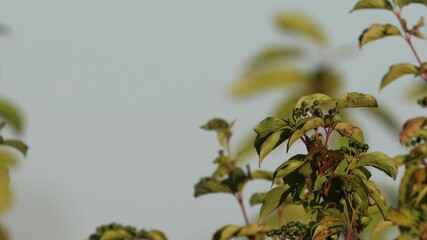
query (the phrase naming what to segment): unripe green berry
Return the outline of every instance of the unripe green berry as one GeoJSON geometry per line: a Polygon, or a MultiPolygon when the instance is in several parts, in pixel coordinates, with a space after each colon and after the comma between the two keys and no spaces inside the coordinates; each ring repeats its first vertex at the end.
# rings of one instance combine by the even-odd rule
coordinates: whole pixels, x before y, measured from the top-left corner
{"type": "Polygon", "coordinates": [[[316,117],[317,116],[321,117],[323,114],[322,109],[318,108],[315,110],[316,117]]]}
{"type": "Polygon", "coordinates": [[[314,106],[318,106],[320,104],[318,100],[315,100],[313,103],[314,106]]]}
{"type": "Polygon", "coordinates": [[[306,107],[307,106],[307,102],[303,101],[302,100],[301,105],[302,107],[306,107]]]}

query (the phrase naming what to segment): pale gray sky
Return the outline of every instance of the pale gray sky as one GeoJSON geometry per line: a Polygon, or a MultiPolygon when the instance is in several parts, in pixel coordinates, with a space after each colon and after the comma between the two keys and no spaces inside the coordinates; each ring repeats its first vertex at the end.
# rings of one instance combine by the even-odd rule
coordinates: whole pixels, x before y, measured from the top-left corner
{"type": "MultiPolygon", "coordinates": [[[[212,161],[218,149],[214,135],[200,130],[199,126],[211,117],[223,117],[229,120],[236,119],[236,137],[245,135],[258,122],[267,116],[272,102],[278,96],[263,96],[246,100],[232,100],[225,92],[238,75],[247,59],[263,46],[284,40],[271,24],[271,16],[278,10],[302,9],[320,22],[331,35],[332,45],[356,44],[360,31],[376,20],[380,22],[395,21],[390,15],[376,11],[348,14],[355,1],[278,1],[230,1],[78,0],[15,0],[0,2],[0,22],[9,26],[14,31],[10,37],[0,40],[1,95],[14,99],[25,113],[27,124],[24,138],[30,147],[28,156],[13,174],[12,179],[16,204],[6,220],[14,239],[73,240],[86,238],[98,225],[115,221],[142,227],[162,229],[171,239],[209,239],[214,231],[225,224],[244,224],[237,204],[232,197],[225,195],[212,195],[197,199],[193,199],[193,186],[200,177],[209,175],[214,169],[212,161]]],[[[399,95],[406,81],[397,83],[379,94],[378,87],[381,77],[389,65],[397,62],[415,60],[399,38],[379,44],[371,44],[355,57],[343,63],[340,68],[351,82],[346,85],[346,90],[367,92],[379,97],[379,101],[399,95]]],[[[387,149],[390,156],[400,152],[396,139],[390,139],[383,128],[370,128],[376,132],[367,135],[375,138],[370,145],[375,149],[387,149]]],[[[411,105],[404,110],[413,115],[422,114],[422,110],[411,105]]],[[[421,50],[426,55],[425,42],[418,42],[421,50]]],[[[394,101],[389,106],[400,107],[407,106],[394,101]]],[[[401,122],[406,117],[399,114],[401,122]]],[[[258,209],[251,209],[253,215],[258,209]]]]}

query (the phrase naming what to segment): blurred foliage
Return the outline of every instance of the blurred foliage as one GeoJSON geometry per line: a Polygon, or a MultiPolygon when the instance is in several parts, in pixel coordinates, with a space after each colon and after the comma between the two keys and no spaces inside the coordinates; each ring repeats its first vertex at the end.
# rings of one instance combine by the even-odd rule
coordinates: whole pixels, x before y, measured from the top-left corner
{"type": "MultiPolygon", "coordinates": [[[[339,61],[334,61],[334,57],[341,59],[348,56],[350,49],[345,47],[341,47],[335,50],[331,50],[327,34],[317,22],[309,16],[300,12],[290,11],[292,12],[279,12],[274,19],[274,24],[281,33],[286,36],[293,36],[298,38],[288,38],[293,42],[272,45],[262,50],[248,61],[246,68],[240,78],[231,88],[232,97],[240,98],[254,96],[263,93],[275,91],[283,91],[283,97],[273,108],[272,116],[286,119],[290,117],[292,108],[300,96],[312,93],[322,93],[331,96],[337,96],[341,91],[344,80],[338,69],[339,61]]],[[[367,111],[392,131],[397,133],[399,125],[388,112],[382,109],[371,109],[367,111]]],[[[254,153],[252,147],[253,137],[246,137],[247,141],[241,145],[241,160],[245,160],[249,155],[254,153]]],[[[342,116],[346,118],[352,116],[342,116]]]]}
{"type": "Polygon", "coordinates": [[[167,240],[167,237],[161,232],[157,230],[150,230],[138,229],[132,226],[119,224],[115,223],[109,223],[111,224],[104,225],[97,227],[96,232],[89,236],[88,240],[167,240]]]}

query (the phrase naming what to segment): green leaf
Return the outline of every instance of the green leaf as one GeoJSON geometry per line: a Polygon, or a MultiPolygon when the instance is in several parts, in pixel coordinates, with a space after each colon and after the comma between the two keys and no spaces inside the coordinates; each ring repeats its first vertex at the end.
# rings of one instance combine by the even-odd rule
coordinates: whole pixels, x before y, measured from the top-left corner
{"type": "Polygon", "coordinates": [[[373,41],[387,37],[392,36],[397,36],[401,35],[400,29],[395,26],[390,24],[372,24],[371,26],[364,30],[360,36],[359,37],[359,46],[360,48],[364,46],[366,44],[373,41]]]}
{"type": "Polygon", "coordinates": [[[285,68],[281,67],[259,72],[251,73],[244,75],[232,88],[230,93],[234,96],[247,96],[256,94],[262,92],[266,90],[289,87],[290,84],[294,84],[299,85],[308,82],[307,77],[305,73],[298,69],[290,68],[285,68]]]}
{"type": "Polygon", "coordinates": [[[221,182],[216,179],[210,178],[201,178],[199,182],[195,185],[195,192],[194,196],[197,197],[207,194],[212,193],[221,193],[219,192],[226,193],[233,193],[233,192],[228,186],[221,182]]]}
{"type": "Polygon", "coordinates": [[[150,230],[148,231],[142,230],[137,233],[138,238],[139,237],[142,237],[143,239],[152,240],[167,240],[167,238],[163,232],[156,230],[150,230]]]}
{"type": "Polygon", "coordinates": [[[268,154],[279,145],[290,137],[291,129],[286,121],[282,119],[278,118],[269,117],[264,120],[257,125],[254,130],[257,134],[254,144],[256,150],[259,156],[259,165],[267,154],[268,154]]]}
{"type": "Polygon", "coordinates": [[[218,131],[225,130],[229,128],[229,126],[228,122],[222,119],[218,118],[214,118],[210,120],[205,124],[200,127],[202,129],[210,131],[218,131]]]}
{"type": "Polygon", "coordinates": [[[364,94],[355,92],[349,92],[351,93],[346,93],[340,96],[337,101],[336,104],[336,111],[339,112],[344,109],[347,108],[368,107],[378,107],[376,99],[372,96],[368,94],[364,94]]]}
{"type": "Polygon", "coordinates": [[[368,190],[370,195],[373,200],[374,198],[375,203],[378,207],[384,219],[384,220],[388,220],[388,208],[386,204],[386,201],[384,197],[374,182],[370,180],[366,180],[362,178],[362,180],[368,190]]]}
{"type": "Polygon", "coordinates": [[[351,124],[343,122],[340,122],[336,124],[334,130],[335,130],[350,140],[355,140],[361,143],[362,143],[366,142],[364,140],[363,133],[360,128],[357,127],[351,124]]]}
{"type": "Polygon", "coordinates": [[[251,179],[261,179],[271,181],[273,180],[273,172],[269,171],[260,170],[256,170],[252,172],[251,173],[250,175],[251,179]]]}
{"type": "Polygon", "coordinates": [[[265,197],[260,211],[259,219],[259,223],[262,223],[266,217],[281,205],[286,199],[290,192],[288,191],[289,189],[289,185],[285,185],[283,186],[276,187],[270,190],[265,197]]]}
{"type": "Polygon", "coordinates": [[[322,217],[317,225],[313,234],[312,237],[313,240],[322,240],[327,239],[327,237],[334,235],[338,235],[343,232],[346,225],[348,225],[346,217],[342,214],[335,214],[333,215],[327,215],[322,217]]]}
{"type": "Polygon", "coordinates": [[[9,124],[13,127],[15,131],[20,132],[22,132],[23,128],[23,119],[17,107],[11,102],[1,99],[0,102],[0,117],[1,117],[6,120],[8,124],[9,124]]]}
{"type": "Polygon", "coordinates": [[[26,144],[19,140],[4,140],[3,143],[0,143],[1,144],[7,145],[14,148],[19,151],[25,156],[27,154],[28,146],[26,144]]]}
{"type": "Polygon", "coordinates": [[[421,74],[419,68],[409,63],[400,63],[398,64],[392,65],[382,79],[380,86],[380,90],[384,88],[384,87],[392,82],[397,79],[405,75],[414,74],[412,75],[417,75],[421,74]]]}
{"type": "Polygon", "coordinates": [[[307,15],[293,11],[294,12],[289,12],[279,13],[276,18],[276,22],[278,27],[285,32],[293,32],[301,34],[309,38],[318,44],[323,45],[327,43],[327,39],[325,34],[321,30],[320,26],[318,26],[317,22],[313,20],[307,15]]]}
{"type": "Polygon", "coordinates": [[[12,201],[10,187],[10,183],[9,172],[8,168],[2,165],[1,167],[0,165],[0,215],[2,215],[11,207],[12,201]]]}
{"type": "Polygon", "coordinates": [[[261,204],[262,203],[264,199],[267,194],[267,192],[263,192],[261,193],[256,193],[252,194],[252,197],[251,195],[249,202],[251,207],[252,206],[253,206],[257,204],[261,204]]]}
{"type": "Polygon", "coordinates": [[[240,231],[241,227],[232,225],[228,225],[223,227],[216,232],[215,233],[212,239],[215,240],[227,240],[232,238],[233,237],[240,231]]]}
{"type": "Polygon", "coordinates": [[[399,200],[400,204],[404,207],[406,207],[412,203],[410,203],[412,195],[411,188],[410,186],[414,185],[413,184],[412,179],[413,181],[413,176],[418,169],[419,169],[418,165],[414,164],[409,164],[406,168],[406,172],[405,170],[404,175],[401,180],[399,190],[399,200]]]}
{"type": "Polygon", "coordinates": [[[412,29],[410,30],[409,31],[410,34],[421,39],[424,39],[425,38],[423,34],[421,33],[420,28],[424,27],[425,23],[424,22],[424,17],[421,17],[417,23],[418,24],[414,25],[412,29]]]}
{"type": "Polygon", "coordinates": [[[18,160],[16,156],[13,152],[5,150],[6,149],[1,149],[0,152],[0,167],[4,167],[9,168],[17,166],[18,160]]]}
{"type": "Polygon", "coordinates": [[[307,161],[303,161],[305,156],[306,155],[296,155],[276,168],[275,172],[273,174],[273,181],[275,181],[284,177],[290,173],[294,171],[304,164],[307,161]]]}
{"type": "Polygon", "coordinates": [[[302,103],[304,102],[308,105],[304,106],[310,108],[313,106],[314,101],[318,101],[320,105],[324,103],[330,102],[335,100],[335,99],[331,97],[321,93],[316,93],[308,95],[307,95],[300,98],[297,102],[294,107],[294,109],[298,108],[301,109],[302,107],[302,103]]]}
{"type": "Polygon", "coordinates": [[[296,129],[292,134],[289,139],[287,146],[287,150],[289,150],[289,149],[293,143],[299,139],[307,132],[313,129],[318,128],[324,125],[324,121],[323,118],[317,117],[313,117],[315,118],[311,118],[303,123],[302,128],[301,126],[297,124],[296,129]]]}
{"type": "Polygon", "coordinates": [[[418,221],[416,220],[418,216],[417,217],[418,214],[416,212],[401,208],[399,209],[391,208],[389,212],[389,216],[393,223],[399,226],[402,226],[410,228],[418,227],[419,225],[418,221]]]}
{"type": "Polygon", "coordinates": [[[378,9],[393,10],[393,8],[390,2],[386,0],[359,0],[350,12],[351,12],[362,9],[378,9]]]}
{"type": "Polygon", "coordinates": [[[257,224],[250,224],[250,225],[242,227],[240,231],[238,232],[237,236],[254,236],[260,233],[266,232],[265,231],[262,226],[261,226],[257,224]]]}
{"type": "Polygon", "coordinates": [[[288,60],[298,58],[303,55],[303,51],[301,48],[293,46],[292,47],[286,46],[281,46],[277,45],[275,46],[271,46],[265,49],[259,53],[253,58],[249,62],[247,68],[247,75],[252,74],[258,72],[262,70],[278,68],[279,63],[281,68],[288,60]]]}
{"type": "Polygon", "coordinates": [[[427,6],[427,0],[396,0],[397,5],[401,8],[402,8],[408,5],[413,3],[417,3],[422,4],[427,6]]]}
{"type": "Polygon", "coordinates": [[[126,230],[122,229],[110,229],[112,230],[107,230],[107,231],[103,233],[100,239],[101,240],[120,240],[125,239],[131,237],[131,236],[126,230]]]}
{"type": "Polygon", "coordinates": [[[397,165],[395,161],[391,158],[383,153],[379,152],[372,152],[363,155],[359,158],[356,164],[356,168],[358,168],[364,166],[371,166],[376,168],[382,171],[395,180],[396,179],[397,171],[397,165]]]}

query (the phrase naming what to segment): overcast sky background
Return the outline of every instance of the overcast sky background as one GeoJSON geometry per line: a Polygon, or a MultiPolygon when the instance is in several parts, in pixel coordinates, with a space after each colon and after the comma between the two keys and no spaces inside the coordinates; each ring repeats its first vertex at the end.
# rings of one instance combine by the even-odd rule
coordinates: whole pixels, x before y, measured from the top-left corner
{"type": "MultiPolygon", "coordinates": [[[[0,40],[0,64],[1,68],[0,95],[15,100],[26,116],[26,131],[23,137],[30,147],[28,156],[13,173],[12,182],[16,201],[13,209],[5,218],[14,239],[72,240],[85,239],[98,225],[115,221],[149,229],[154,228],[163,230],[170,239],[210,239],[213,232],[225,224],[244,224],[239,207],[232,197],[219,194],[193,199],[193,186],[200,177],[210,175],[214,169],[212,162],[218,149],[214,134],[199,130],[199,126],[212,117],[222,117],[229,120],[237,119],[235,130],[237,141],[268,115],[279,94],[241,100],[231,99],[227,91],[242,70],[247,59],[267,44],[284,42],[283,37],[270,22],[276,11],[299,9],[306,12],[319,22],[328,31],[333,46],[352,45],[357,53],[352,59],[340,62],[339,68],[348,78],[345,90],[369,93],[378,97],[380,105],[398,111],[396,118],[401,122],[409,116],[424,114],[420,108],[408,104],[401,95],[404,86],[420,80],[409,78],[397,82],[379,93],[378,88],[380,80],[390,64],[406,61],[414,62],[414,58],[401,39],[395,38],[367,45],[361,52],[357,51],[357,37],[372,22],[395,22],[392,15],[379,11],[370,11],[348,14],[355,1],[330,0],[326,1],[253,1],[237,0],[233,1],[83,0],[17,0],[11,1],[1,0],[0,5],[0,23],[8,25],[12,30],[11,36],[0,40]],[[386,104],[383,99],[396,99],[386,104]]],[[[403,151],[397,143],[397,138],[385,133],[386,128],[370,126],[366,131],[372,150],[382,150],[392,156],[403,151]]],[[[406,11],[412,15],[409,22],[413,23],[426,9],[410,7],[406,11]]],[[[423,56],[427,56],[425,42],[415,41],[423,56]]],[[[269,158],[271,168],[280,164],[269,158]]],[[[258,208],[249,210],[255,217],[258,208]]],[[[378,178],[384,178],[384,174],[376,172],[378,178]]]]}

